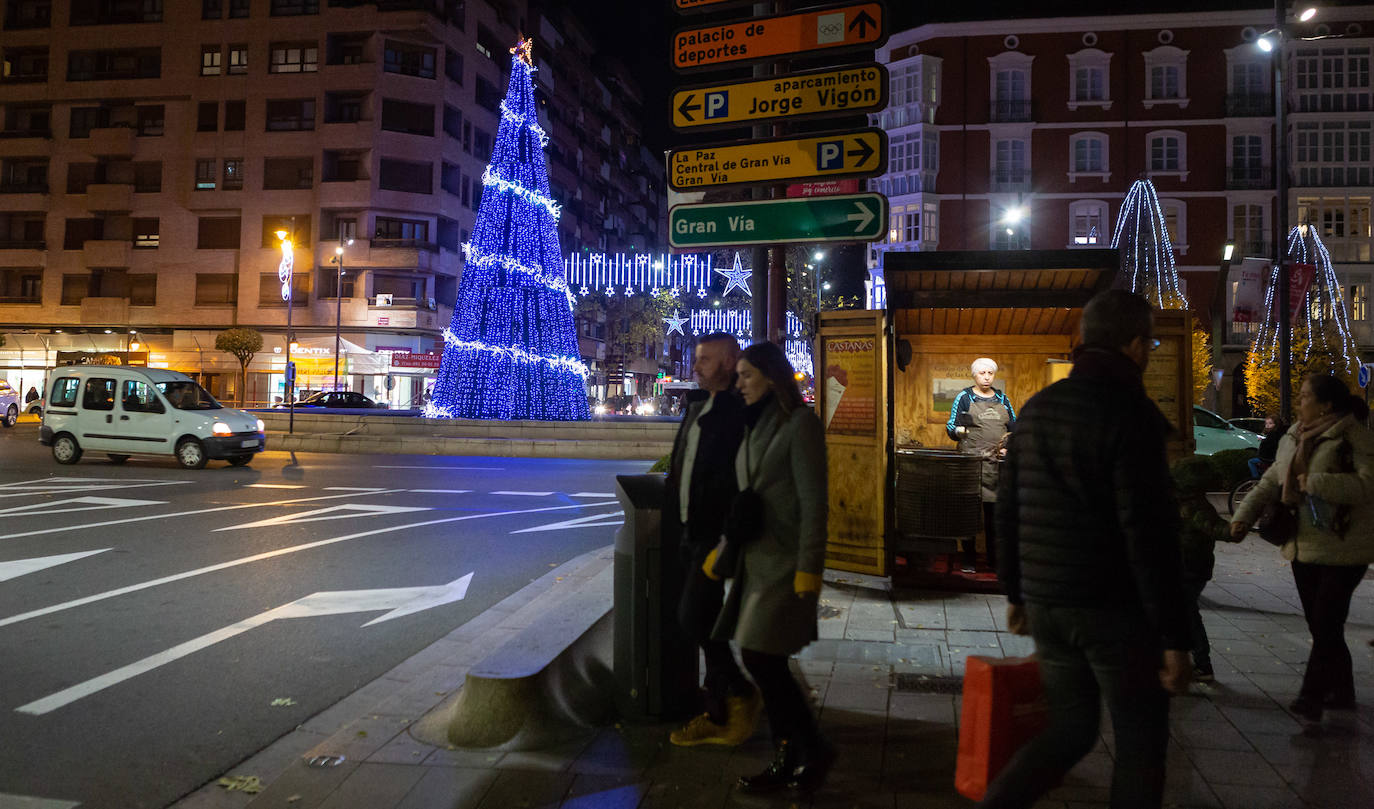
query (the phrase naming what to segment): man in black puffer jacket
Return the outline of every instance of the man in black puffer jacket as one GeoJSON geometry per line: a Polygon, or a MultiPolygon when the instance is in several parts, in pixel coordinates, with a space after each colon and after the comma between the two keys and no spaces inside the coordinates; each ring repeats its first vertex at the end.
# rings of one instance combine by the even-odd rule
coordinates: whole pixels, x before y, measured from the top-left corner
{"type": "Polygon", "coordinates": [[[1168,693],[1183,693],[1188,684],[1190,637],[1180,571],[1179,514],[1164,450],[1169,423],[1146,393],[1141,378],[1154,346],[1151,310],[1144,297],[1114,289],[1096,296],[1083,308],[1082,337],[1069,378],[1051,385],[1026,403],[1011,439],[998,494],[999,577],[1009,600],[1007,619],[1012,633],[1033,635],[1050,713],[1050,727],[1022,748],[990,787],[979,807],[1030,807],[1097,744],[1102,699],[1112,715],[1116,750],[1110,802],[1111,808],[1161,806],[1168,735],[1168,693]]]}

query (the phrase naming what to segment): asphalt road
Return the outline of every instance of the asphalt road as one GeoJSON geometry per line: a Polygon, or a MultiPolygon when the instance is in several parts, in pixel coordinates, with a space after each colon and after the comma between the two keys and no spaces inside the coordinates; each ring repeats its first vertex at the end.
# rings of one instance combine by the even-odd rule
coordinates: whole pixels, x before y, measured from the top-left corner
{"type": "Polygon", "coordinates": [[[0,807],[162,807],[191,792],[563,561],[610,542],[620,518],[613,476],[646,472],[648,463],[584,460],[264,453],[245,469],[214,462],[200,471],[183,470],[171,459],[134,459],[118,467],[91,452],[76,466],[59,466],[37,441],[37,425],[20,425],[0,434],[0,740],[0,807]]]}

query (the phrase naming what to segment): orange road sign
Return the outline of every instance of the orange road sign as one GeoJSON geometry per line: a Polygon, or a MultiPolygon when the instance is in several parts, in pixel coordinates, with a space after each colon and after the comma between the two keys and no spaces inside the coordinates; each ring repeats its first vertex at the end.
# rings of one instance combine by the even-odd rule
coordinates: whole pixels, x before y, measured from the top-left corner
{"type": "Polygon", "coordinates": [[[761,17],[738,22],[700,26],[679,30],[673,37],[673,68],[684,71],[770,59],[775,57],[836,50],[873,50],[887,40],[885,7],[879,2],[865,2],[850,5],[819,8],[801,12],[761,17]]]}
{"type": "Polygon", "coordinates": [[[875,127],[854,131],[735,143],[674,150],[668,156],[669,185],[673,190],[688,191],[728,185],[770,183],[826,177],[870,177],[883,173],[886,164],[887,152],[886,132],[875,127]]]}
{"type": "Polygon", "coordinates": [[[747,5],[754,4],[758,0],[673,0],[674,9],[681,13],[690,13],[715,11],[733,6],[747,5]]]}

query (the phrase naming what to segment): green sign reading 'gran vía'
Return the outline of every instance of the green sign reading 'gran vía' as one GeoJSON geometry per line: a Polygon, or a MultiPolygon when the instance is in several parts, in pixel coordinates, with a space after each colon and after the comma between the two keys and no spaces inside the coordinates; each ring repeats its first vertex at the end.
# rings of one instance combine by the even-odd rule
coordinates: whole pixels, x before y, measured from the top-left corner
{"type": "Polygon", "coordinates": [[[670,245],[675,248],[690,248],[799,242],[872,241],[881,239],[888,217],[886,197],[880,194],[866,193],[851,195],[795,198],[746,202],[681,205],[675,206],[669,212],[670,245]]]}

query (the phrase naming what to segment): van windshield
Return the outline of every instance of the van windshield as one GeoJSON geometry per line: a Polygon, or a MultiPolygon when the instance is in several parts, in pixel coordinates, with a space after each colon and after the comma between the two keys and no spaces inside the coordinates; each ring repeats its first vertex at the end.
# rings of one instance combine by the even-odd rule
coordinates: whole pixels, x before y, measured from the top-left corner
{"type": "Polygon", "coordinates": [[[182,410],[207,410],[222,409],[222,405],[198,384],[192,381],[157,382],[156,387],[174,408],[182,410]]]}

